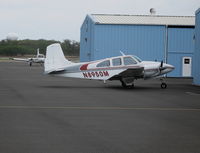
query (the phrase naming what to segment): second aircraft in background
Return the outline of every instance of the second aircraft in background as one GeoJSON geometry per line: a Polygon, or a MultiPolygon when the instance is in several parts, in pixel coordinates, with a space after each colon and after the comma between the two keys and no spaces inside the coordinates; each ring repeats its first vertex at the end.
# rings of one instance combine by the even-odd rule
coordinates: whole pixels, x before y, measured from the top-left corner
{"type": "Polygon", "coordinates": [[[31,67],[32,65],[32,63],[40,63],[40,64],[44,63],[45,57],[44,55],[39,53],[39,49],[37,49],[37,55],[35,57],[29,58],[13,58],[13,60],[19,61],[23,61],[28,62],[31,67]]]}

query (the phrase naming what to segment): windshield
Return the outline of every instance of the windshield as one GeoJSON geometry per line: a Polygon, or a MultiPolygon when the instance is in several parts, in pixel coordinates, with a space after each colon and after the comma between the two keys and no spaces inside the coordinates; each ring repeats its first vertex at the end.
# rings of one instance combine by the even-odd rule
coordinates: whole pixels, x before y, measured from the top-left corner
{"type": "Polygon", "coordinates": [[[131,56],[136,59],[138,62],[142,62],[142,60],[138,57],[134,55],[131,56]]]}
{"type": "Polygon", "coordinates": [[[124,57],[124,65],[130,65],[137,64],[137,60],[135,58],[131,57],[124,57]]]}

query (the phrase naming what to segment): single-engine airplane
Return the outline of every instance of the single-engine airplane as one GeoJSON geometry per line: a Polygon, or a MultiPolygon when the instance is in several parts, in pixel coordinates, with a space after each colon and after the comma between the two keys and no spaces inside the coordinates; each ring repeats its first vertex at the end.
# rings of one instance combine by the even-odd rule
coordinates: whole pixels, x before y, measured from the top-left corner
{"type": "MultiPolygon", "coordinates": [[[[49,75],[65,77],[81,78],[86,79],[93,79],[106,81],[107,80],[119,80],[123,87],[134,87],[134,80],[139,79],[148,79],[158,77],[170,72],[174,69],[174,66],[161,62],[143,61],[136,56],[132,55],[126,55],[122,53],[122,56],[113,57],[95,61],[88,62],[74,63],[66,59],[61,48],[60,44],[57,43],[47,46],[45,62],[44,63],[44,73],[49,75]]],[[[166,88],[167,84],[161,80],[161,88],[166,88]]]]}
{"type": "Polygon", "coordinates": [[[32,65],[32,63],[40,63],[40,64],[44,63],[45,57],[44,55],[39,53],[39,49],[37,49],[37,53],[36,57],[30,58],[13,58],[13,60],[19,61],[23,61],[28,62],[31,67],[32,65]]]}

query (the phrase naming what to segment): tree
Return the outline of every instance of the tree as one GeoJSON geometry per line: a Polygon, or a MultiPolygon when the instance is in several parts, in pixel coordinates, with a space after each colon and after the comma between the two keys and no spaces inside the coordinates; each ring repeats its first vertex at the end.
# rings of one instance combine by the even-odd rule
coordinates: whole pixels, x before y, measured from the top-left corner
{"type": "Polygon", "coordinates": [[[12,56],[30,54],[36,54],[37,47],[38,49],[39,47],[41,53],[45,54],[47,46],[54,43],[60,43],[65,55],[73,56],[77,56],[79,55],[80,43],[75,41],[70,41],[72,40],[67,39],[62,42],[53,40],[46,40],[42,39],[38,40],[33,40],[25,39],[27,40],[22,40],[14,41],[4,40],[0,41],[0,55],[12,56]]]}

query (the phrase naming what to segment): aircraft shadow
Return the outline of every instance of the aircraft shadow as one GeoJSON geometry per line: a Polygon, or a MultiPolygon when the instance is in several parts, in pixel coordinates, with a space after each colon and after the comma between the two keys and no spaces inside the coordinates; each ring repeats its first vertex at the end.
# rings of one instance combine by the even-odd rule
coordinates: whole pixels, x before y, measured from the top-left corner
{"type": "MultiPolygon", "coordinates": [[[[161,90],[159,87],[152,87],[146,86],[148,87],[142,86],[136,86],[133,88],[124,88],[119,85],[115,85],[99,86],[77,86],[71,85],[73,86],[68,85],[64,86],[54,85],[46,85],[48,86],[43,85],[45,86],[40,86],[41,88],[56,89],[106,89],[113,90],[132,91],[148,90],[161,90]]],[[[162,89],[162,90],[166,90],[167,89],[162,89]]]]}
{"type": "Polygon", "coordinates": [[[152,87],[146,86],[148,87],[142,86],[136,86],[132,88],[124,88],[120,86],[107,86],[104,88],[108,89],[123,90],[133,91],[131,90],[135,91],[146,90],[158,90],[161,88],[157,87],[152,87]]]}

